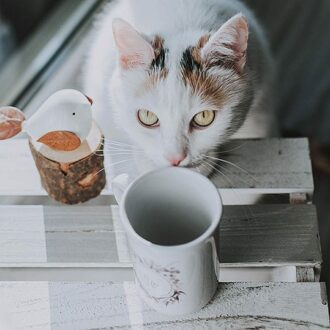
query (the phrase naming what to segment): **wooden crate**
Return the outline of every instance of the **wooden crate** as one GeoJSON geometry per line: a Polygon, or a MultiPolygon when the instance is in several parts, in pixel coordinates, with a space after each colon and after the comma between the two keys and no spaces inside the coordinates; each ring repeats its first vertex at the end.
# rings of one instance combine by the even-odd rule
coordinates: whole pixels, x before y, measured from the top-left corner
{"type": "Polygon", "coordinates": [[[226,176],[217,175],[212,178],[223,197],[225,206],[220,228],[220,282],[236,281],[234,274],[241,272],[240,278],[258,278],[258,274],[272,282],[281,271],[287,281],[310,283],[221,283],[214,301],[198,314],[181,318],[166,318],[152,311],[139,300],[133,282],[133,272],[125,235],[120,221],[118,209],[109,186],[104,190],[101,197],[86,205],[64,206],[49,200],[42,186],[25,138],[0,143],[0,263],[0,288],[0,306],[11,306],[15,316],[18,312],[26,324],[37,328],[41,323],[52,330],[61,327],[71,329],[83,326],[89,329],[116,326],[121,328],[140,327],[153,329],[198,328],[203,324],[215,328],[233,325],[237,328],[244,326],[250,328],[267,326],[290,329],[323,328],[329,325],[326,294],[323,285],[318,283],[322,259],[319,242],[316,209],[309,202],[313,192],[313,182],[307,139],[235,140],[234,147],[226,160],[235,164],[224,169],[226,176]],[[262,197],[256,205],[239,205],[241,200],[251,201],[256,197],[262,197]],[[41,316],[37,312],[44,309],[49,311],[41,316]]]}

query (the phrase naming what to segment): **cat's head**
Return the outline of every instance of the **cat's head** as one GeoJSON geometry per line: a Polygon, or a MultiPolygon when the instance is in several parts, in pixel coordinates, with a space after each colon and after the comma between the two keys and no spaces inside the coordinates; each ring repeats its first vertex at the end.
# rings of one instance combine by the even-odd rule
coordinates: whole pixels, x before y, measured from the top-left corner
{"type": "Polygon", "coordinates": [[[240,127],[246,115],[249,105],[250,85],[246,67],[248,32],[247,20],[239,13],[214,32],[204,31],[190,31],[180,32],[176,35],[162,36],[146,36],[141,34],[126,22],[116,18],[113,23],[114,38],[118,51],[118,64],[112,79],[111,88],[112,101],[120,128],[126,131],[132,141],[145,151],[145,155],[155,167],[171,165],[178,166],[197,166],[203,155],[209,153],[226,140],[240,127]]]}

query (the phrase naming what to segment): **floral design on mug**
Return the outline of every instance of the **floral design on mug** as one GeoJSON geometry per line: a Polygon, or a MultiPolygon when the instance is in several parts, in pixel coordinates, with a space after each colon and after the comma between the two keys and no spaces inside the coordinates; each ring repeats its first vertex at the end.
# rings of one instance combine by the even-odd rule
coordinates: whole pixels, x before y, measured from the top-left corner
{"type": "Polygon", "coordinates": [[[134,269],[135,273],[136,279],[140,287],[147,296],[153,300],[158,303],[164,303],[166,306],[170,304],[177,303],[180,301],[180,297],[186,293],[180,289],[180,280],[179,278],[180,270],[173,267],[164,267],[156,264],[152,261],[148,261],[134,254],[136,269],[134,269]]]}

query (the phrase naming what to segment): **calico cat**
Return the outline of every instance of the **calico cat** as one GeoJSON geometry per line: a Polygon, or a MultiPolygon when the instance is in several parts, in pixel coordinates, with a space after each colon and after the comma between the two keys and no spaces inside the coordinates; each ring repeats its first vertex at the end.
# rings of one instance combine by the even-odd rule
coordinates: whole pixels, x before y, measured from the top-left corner
{"type": "Polygon", "coordinates": [[[106,136],[110,138],[115,129],[122,131],[139,150],[135,155],[136,164],[141,172],[164,166],[183,166],[192,168],[206,175],[213,170],[204,164],[206,157],[215,156],[217,148],[233,137],[263,137],[271,132],[272,84],[273,66],[268,44],[262,29],[253,15],[241,2],[233,0],[121,0],[108,7],[98,18],[84,71],[85,91],[88,95],[93,95],[95,103],[95,117],[106,136]]]}

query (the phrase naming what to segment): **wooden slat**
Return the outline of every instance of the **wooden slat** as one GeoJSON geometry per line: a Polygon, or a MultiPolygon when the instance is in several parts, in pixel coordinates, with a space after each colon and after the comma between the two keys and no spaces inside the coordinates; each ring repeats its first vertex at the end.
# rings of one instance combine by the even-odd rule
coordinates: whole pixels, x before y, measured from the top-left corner
{"type": "Polygon", "coordinates": [[[272,139],[250,140],[238,140],[233,143],[233,149],[237,145],[238,149],[235,149],[230,152],[227,160],[242,168],[245,172],[238,168],[231,165],[221,164],[226,168],[222,171],[229,178],[231,182],[221,175],[216,177],[214,181],[218,187],[225,188],[231,188],[250,189],[256,192],[260,190],[263,193],[272,193],[281,192],[285,193],[300,192],[305,192],[312,193],[313,189],[313,182],[311,165],[309,153],[309,148],[307,139],[302,138],[300,139],[272,139]]]}
{"type": "Polygon", "coordinates": [[[313,264],[316,260],[321,261],[321,254],[318,235],[317,219],[315,206],[311,205],[302,205],[298,206],[284,205],[260,205],[250,206],[226,206],[221,225],[220,234],[220,247],[226,251],[221,260],[225,263],[240,263],[244,258],[244,262],[260,262],[264,263],[285,262],[293,263],[297,265],[302,261],[313,264]]]}
{"type": "Polygon", "coordinates": [[[137,294],[135,285],[130,281],[123,284],[115,284],[107,282],[92,283],[30,282],[1,282],[0,287],[0,323],[4,329],[21,328],[54,330],[59,329],[101,329],[105,328],[124,329],[193,329],[208,328],[217,329],[221,328],[242,329],[324,329],[329,327],[329,319],[325,288],[321,283],[313,283],[241,284],[221,284],[212,302],[198,313],[179,317],[165,316],[152,310],[142,302],[137,294]]]}
{"type": "Polygon", "coordinates": [[[46,194],[41,185],[40,178],[33,160],[31,152],[28,145],[28,141],[25,139],[13,139],[15,140],[1,141],[0,146],[0,196],[28,196],[32,195],[41,196],[45,196],[46,194]]]}
{"type": "MultiPolygon", "coordinates": [[[[95,268],[102,272],[114,268],[114,269],[131,267],[129,253],[125,234],[121,225],[117,206],[0,206],[0,278],[4,280],[8,276],[13,276],[13,270],[37,269],[40,273],[50,271],[57,274],[50,275],[52,279],[63,278],[58,274],[65,272],[64,268],[78,269],[81,273],[87,268],[95,268]],[[40,251],[40,258],[36,253],[33,260],[29,260],[26,256],[26,252],[32,249],[40,251]],[[39,217],[30,217],[27,222],[26,215],[38,212],[39,217]],[[41,211],[43,219],[39,220],[41,211]]],[[[220,255],[221,269],[228,268],[291,266],[298,266],[304,268],[310,268],[319,267],[321,263],[321,254],[319,245],[316,213],[314,205],[260,205],[249,206],[225,206],[224,214],[220,225],[220,255]]],[[[36,278],[48,279],[44,274],[36,278]]],[[[15,279],[19,279],[19,275],[14,275],[15,279]]]]}
{"type": "MultiPolygon", "coordinates": [[[[228,194],[237,201],[237,193],[260,194],[299,193],[312,193],[313,189],[312,173],[307,139],[270,139],[268,140],[238,140],[225,149],[234,149],[225,159],[236,164],[235,167],[223,162],[221,170],[226,176],[219,174],[212,179],[223,194],[224,200],[228,194]]],[[[46,196],[45,192],[41,186],[40,181],[26,139],[15,139],[8,141],[1,141],[0,146],[0,196],[46,196]]],[[[103,191],[103,195],[112,195],[111,189],[107,188],[103,191]]]]}

